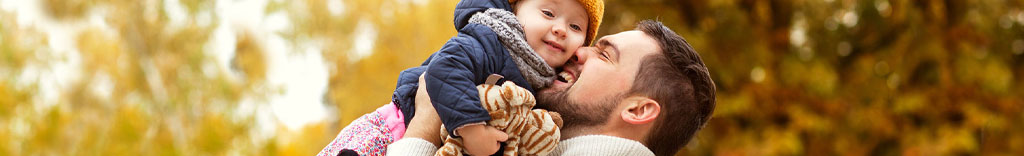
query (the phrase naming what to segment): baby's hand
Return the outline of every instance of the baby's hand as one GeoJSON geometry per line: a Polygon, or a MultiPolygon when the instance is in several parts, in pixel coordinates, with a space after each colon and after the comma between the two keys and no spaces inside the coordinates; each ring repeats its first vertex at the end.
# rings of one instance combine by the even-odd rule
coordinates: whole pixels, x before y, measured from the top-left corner
{"type": "Polygon", "coordinates": [[[500,147],[500,142],[504,142],[508,139],[508,135],[502,131],[498,130],[491,126],[481,125],[469,125],[461,128],[457,130],[462,137],[465,148],[467,153],[471,155],[490,155],[498,151],[500,147]]]}

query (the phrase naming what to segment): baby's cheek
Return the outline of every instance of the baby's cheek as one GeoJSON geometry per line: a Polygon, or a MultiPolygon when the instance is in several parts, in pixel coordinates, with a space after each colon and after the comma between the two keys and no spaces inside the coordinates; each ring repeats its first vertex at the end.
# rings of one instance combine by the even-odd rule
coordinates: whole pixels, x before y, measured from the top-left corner
{"type": "Polygon", "coordinates": [[[584,41],[586,39],[584,35],[577,33],[576,34],[578,35],[574,35],[570,41],[571,47],[579,47],[584,45],[585,44],[584,41]]]}
{"type": "Polygon", "coordinates": [[[567,46],[566,50],[567,56],[571,56],[571,55],[575,54],[576,50],[577,50],[582,47],[583,47],[583,42],[584,41],[580,40],[575,42],[570,42],[569,46],[567,46]]]}
{"type": "Polygon", "coordinates": [[[576,52],[579,48],[578,46],[576,47],[568,47],[564,53],[562,53],[560,57],[561,57],[563,62],[567,62],[576,52]]]}

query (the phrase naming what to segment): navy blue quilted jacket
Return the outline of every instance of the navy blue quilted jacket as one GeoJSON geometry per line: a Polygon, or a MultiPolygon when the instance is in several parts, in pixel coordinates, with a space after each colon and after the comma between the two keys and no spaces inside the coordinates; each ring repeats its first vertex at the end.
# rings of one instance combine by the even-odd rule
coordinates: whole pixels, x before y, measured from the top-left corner
{"type": "Polygon", "coordinates": [[[511,81],[533,92],[534,90],[522,75],[510,54],[501,43],[496,35],[489,27],[478,24],[469,24],[468,21],[473,14],[484,11],[489,8],[498,8],[513,11],[507,0],[463,0],[456,5],[454,24],[459,33],[446,42],[440,50],[431,55],[420,67],[411,68],[401,72],[392,100],[397,104],[403,113],[407,126],[414,113],[414,104],[419,75],[426,71],[425,79],[428,93],[435,108],[442,122],[450,134],[454,134],[453,130],[466,124],[471,123],[484,122],[490,120],[489,114],[481,105],[476,85],[483,84],[487,77],[492,74],[498,74],[504,76],[504,81],[511,81]]]}

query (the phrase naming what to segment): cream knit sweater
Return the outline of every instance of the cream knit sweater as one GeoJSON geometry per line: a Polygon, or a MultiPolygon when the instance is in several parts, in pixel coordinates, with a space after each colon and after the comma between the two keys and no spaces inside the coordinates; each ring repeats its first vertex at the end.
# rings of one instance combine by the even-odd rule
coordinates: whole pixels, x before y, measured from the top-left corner
{"type": "MultiPolygon", "coordinates": [[[[601,135],[587,135],[576,137],[561,141],[558,146],[550,155],[564,155],[568,156],[585,155],[613,155],[617,156],[621,155],[636,156],[654,156],[653,152],[648,149],[642,144],[636,141],[617,137],[601,135]]],[[[433,156],[437,149],[433,144],[425,140],[416,138],[405,138],[395,142],[388,146],[387,155],[392,156],[433,156]]]]}

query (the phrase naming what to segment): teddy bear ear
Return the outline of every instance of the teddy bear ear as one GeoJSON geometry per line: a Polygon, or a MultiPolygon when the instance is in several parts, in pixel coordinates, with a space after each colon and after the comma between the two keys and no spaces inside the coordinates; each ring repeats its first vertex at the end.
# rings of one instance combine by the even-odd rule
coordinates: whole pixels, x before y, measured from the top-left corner
{"type": "Polygon", "coordinates": [[[496,74],[491,74],[486,80],[484,84],[495,85],[499,79],[503,78],[503,76],[496,74]]]}

